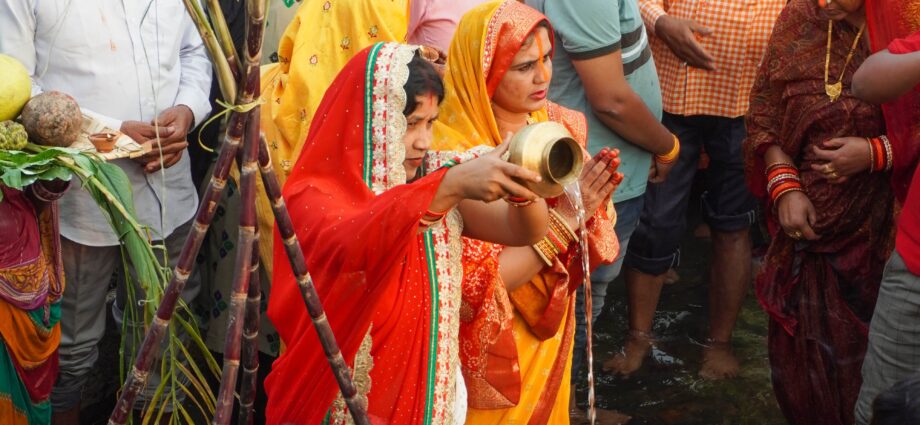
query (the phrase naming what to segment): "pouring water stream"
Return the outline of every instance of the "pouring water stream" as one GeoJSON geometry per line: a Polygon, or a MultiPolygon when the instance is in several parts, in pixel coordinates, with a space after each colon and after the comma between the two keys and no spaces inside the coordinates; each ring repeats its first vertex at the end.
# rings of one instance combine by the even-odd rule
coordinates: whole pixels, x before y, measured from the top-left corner
{"type": "Polygon", "coordinates": [[[582,261],[584,281],[584,305],[586,328],[586,345],[588,392],[588,416],[590,423],[594,425],[596,421],[595,392],[593,366],[592,333],[592,297],[590,273],[590,262],[586,224],[587,216],[583,201],[582,192],[578,180],[564,188],[566,195],[576,211],[576,216],[579,227],[577,231],[579,248],[582,261]]]}

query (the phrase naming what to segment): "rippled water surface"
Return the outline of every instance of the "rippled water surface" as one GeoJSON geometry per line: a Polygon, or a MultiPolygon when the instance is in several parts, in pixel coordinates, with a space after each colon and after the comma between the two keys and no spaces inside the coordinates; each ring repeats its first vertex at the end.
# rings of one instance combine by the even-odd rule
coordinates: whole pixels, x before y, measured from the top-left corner
{"type": "MultiPolygon", "coordinates": [[[[600,370],[600,365],[615,354],[622,346],[627,326],[625,286],[620,278],[611,286],[604,312],[595,324],[595,353],[597,401],[599,407],[618,410],[634,417],[630,424],[785,424],[772,392],[766,347],[767,315],[760,309],[751,289],[739,318],[734,336],[734,349],[743,367],[738,378],[722,381],[707,381],[698,377],[701,360],[701,344],[706,338],[708,300],[707,296],[709,249],[708,240],[687,235],[682,246],[682,263],[679,269],[680,282],[664,287],[653,329],[658,338],[658,348],[633,377],[627,379],[617,378],[600,370]]],[[[584,385],[579,385],[579,400],[585,400],[584,385]]]]}

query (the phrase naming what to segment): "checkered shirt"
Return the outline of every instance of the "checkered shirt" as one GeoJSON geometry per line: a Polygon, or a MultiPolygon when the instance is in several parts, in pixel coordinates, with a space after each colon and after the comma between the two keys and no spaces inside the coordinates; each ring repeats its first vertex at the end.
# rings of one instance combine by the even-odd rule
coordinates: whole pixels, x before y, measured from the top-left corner
{"type": "Polygon", "coordinates": [[[709,115],[733,118],[746,114],[749,103],[749,94],[772,31],[774,22],[785,5],[787,0],[638,0],[643,19],[650,33],[654,35],[655,23],[660,16],[666,15],[692,20],[714,31],[710,36],[696,36],[701,44],[714,58],[717,71],[713,72],[690,67],[671,52],[665,43],[656,37],[651,37],[651,44],[661,84],[664,111],[678,115],[709,115]]]}

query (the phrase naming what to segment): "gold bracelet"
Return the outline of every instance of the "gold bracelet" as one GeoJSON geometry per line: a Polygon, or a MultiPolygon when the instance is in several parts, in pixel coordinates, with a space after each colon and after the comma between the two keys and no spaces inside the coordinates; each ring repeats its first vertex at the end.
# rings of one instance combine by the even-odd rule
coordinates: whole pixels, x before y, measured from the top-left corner
{"type": "Polygon", "coordinates": [[[556,249],[544,238],[537,242],[536,244],[532,245],[533,248],[547,266],[552,266],[557,255],[556,249]]]}
{"type": "Polygon", "coordinates": [[[673,146],[670,152],[663,155],[656,155],[655,159],[658,163],[665,164],[669,164],[674,162],[678,159],[680,151],[680,141],[676,135],[672,134],[674,142],[673,146]]]}
{"type": "Polygon", "coordinates": [[[560,213],[553,209],[549,209],[550,217],[549,223],[550,227],[550,231],[554,231],[557,236],[565,243],[568,245],[577,240],[577,235],[569,226],[560,213]]]}

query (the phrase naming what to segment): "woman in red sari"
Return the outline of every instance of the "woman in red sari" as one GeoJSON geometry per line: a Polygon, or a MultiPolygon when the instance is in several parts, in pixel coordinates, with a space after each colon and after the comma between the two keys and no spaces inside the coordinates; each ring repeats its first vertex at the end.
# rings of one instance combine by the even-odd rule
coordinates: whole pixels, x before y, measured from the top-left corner
{"type": "MultiPolygon", "coordinates": [[[[510,177],[535,182],[539,176],[499,159],[507,145],[486,154],[484,149],[459,155],[426,153],[443,88],[434,68],[419,57],[418,48],[394,43],[379,43],[355,56],[337,76],[317,111],[305,147],[283,190],[310,273],[361,397],[366,398],[370,420],[378,424],[462,423],[465,415],[465,388],[459,371],[458,334],[462,269],[460,265],[460,234],[516,245],[532,244],[546,233],[547,219],[545,203],[510,177]],[[508,197],[523,198],[525,205],[502,202],[482,203],[508,197]],[[407,185],[407,175],[416,179],[407,185]]],[[[276,236],[274,278],[268,313],[288,348],[275,363],[265,385],[268,395],[267,419],[269,423],[317,424],[325,418],[332,423],[344,423],[349,417],[279,241],[276,236]]]]}
{"type": "Polygon", "coordinates": [[[857,423],[862,425],[871,423],[876,397],[906,376],[915,374],[920,367],[920,328],[916,325],[920,319],[920,173],[916,172],[920,156],[920,0],[867,0],[866,7],[869,33],[875,54],[866,61],[854,75],[854,95],[864,99],[882,104],[889,137],[894,155],[892,181],[897,197],[904,204],[899,216],[895,251],[886,267],[879,292],[878,302],[871,323],[867,352],[862,371],[863,382],[856,408],[857,423]]]}
{"type": "Polygon", "coordinates": [[[873,158],[883,160],[882,168],[874,167],[867,138],[875,138],[885,133],[880,109],[853,97],[849,88],[852,75],[868,55],[862,0],[832,0],[823,9],[816,0],[792,0],[779,17],[751,97],[751,107],[747,120],[748,137],[745,143],[748,182],[752,192],[764,200],[772,236],[763,271],[756,280],[756,295],[770,317],[768,342],[775,394],[786,419],[795,424],[853,424],[853,409],[861,382],[860,369],[866,349],[868,326],[877,296],[882,271],[893,244],[893,197],[884,169],[890,168],[884,149],[873,158]],[[845,164],[828,162],[828,157],[849,157],[845,164]]]}

